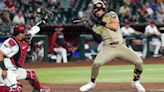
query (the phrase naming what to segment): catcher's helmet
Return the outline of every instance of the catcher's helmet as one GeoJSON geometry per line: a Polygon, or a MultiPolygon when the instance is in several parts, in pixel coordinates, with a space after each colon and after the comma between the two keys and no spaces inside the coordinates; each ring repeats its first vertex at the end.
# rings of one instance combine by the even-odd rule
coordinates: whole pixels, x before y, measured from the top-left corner
{"type": "Polygon", "coordinates": [[[94,3],[93,10],[92,9],[93,13],[95,13],[99,10],[101,9],[105,10],[105,6],[103,2],[101,1],[94,3]]]}
{"type": "Polygon", "coordinates": [[[26,29],[26,26],[24,25],[16,25],[13,30],[13,33],[15,36],[19,34],[20,33],[25,33],[26,29]]]}

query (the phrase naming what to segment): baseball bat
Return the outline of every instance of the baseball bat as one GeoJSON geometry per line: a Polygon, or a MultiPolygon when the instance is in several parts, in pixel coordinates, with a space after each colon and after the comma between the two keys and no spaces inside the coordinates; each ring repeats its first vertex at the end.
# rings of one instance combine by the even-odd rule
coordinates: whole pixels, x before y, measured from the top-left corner
{"type": "Polygon", "coordinates": [[[81,23],[87,21],[87,19],[85,18],[81,18],[83,19],[77,19],[73,21],[73,24],[81,23]]]}

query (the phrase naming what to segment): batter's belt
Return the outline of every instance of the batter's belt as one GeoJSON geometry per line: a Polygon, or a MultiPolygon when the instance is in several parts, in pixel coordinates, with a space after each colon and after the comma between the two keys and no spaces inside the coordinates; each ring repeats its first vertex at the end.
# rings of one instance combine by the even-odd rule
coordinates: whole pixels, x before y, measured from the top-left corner
{"type": "Polygon", "coordinates": [[[118,41],[116,42],[109,43],[109,45],[118,45],[120,43],[118,41]]]}
{"type": "Polygon", "coordinates": [[[117,41],[116,42],[106,43],[103,45],[109,45],[113,46],[116,45],[120,45],[124,43],[117,41]]]}

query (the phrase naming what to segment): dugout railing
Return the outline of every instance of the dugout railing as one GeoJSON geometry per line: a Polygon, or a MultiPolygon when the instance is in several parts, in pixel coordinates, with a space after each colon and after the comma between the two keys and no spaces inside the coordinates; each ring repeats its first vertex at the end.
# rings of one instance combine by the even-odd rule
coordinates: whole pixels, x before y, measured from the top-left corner
{"type": "MultiPolygon", "coordinates": [[[[131,41],[134,40],[139,40],[144,41],[140,44],[137,44],[141,46],[135,46],[137,47],[133,49],[138,49],[143,50],[143,44],[146,44],[147,48],[146,57],[150,57],[151,56],[149,48],[149,43],[151,40],[152,36],[146,35],[132,35],[130,36],[124,36],[124,39],[126,39],[126,42],[125,42],[127,46],[130,45],[131,45],[131,41]]],[[[93,38],[91,34],[84,34],[80,35],[80,47],[79,45],[80,53],[80,59],[82,59],[82,60],[86,58],[85,55],[85,51],[86,51],[84,47],[85,42],[88,40],[93,40],[93,38]]]]}

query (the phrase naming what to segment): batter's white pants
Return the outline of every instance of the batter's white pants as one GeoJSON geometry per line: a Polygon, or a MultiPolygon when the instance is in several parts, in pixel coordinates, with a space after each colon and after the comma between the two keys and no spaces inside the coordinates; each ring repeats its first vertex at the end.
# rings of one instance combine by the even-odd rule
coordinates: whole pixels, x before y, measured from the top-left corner
{"type": "Polygon", "coordinates": [[[61,47],[57,48],[54,48],[54,50],[57,54],[57,58],[56,62],[59,63],[61,63],[62,62],[62,58],[64,63],[66,63],[68,62],[67,55],[67,50],[65,48],[61,47]]]}

